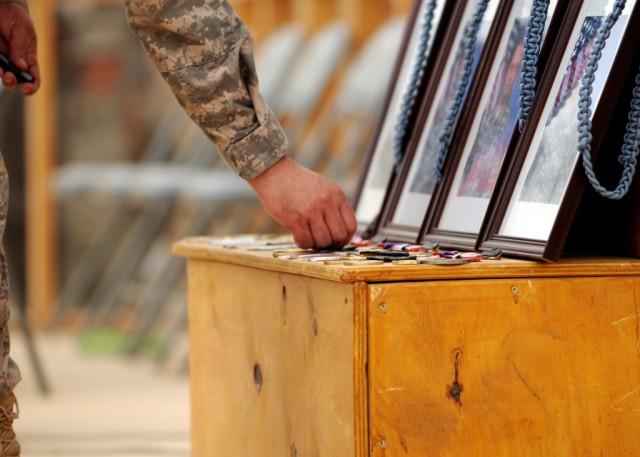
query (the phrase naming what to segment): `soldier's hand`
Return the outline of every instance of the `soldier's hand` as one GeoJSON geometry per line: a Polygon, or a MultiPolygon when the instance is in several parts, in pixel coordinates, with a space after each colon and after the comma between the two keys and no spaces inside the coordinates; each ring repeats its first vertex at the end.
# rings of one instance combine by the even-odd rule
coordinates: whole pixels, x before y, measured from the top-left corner
{"type": "Polygon", "coordinates": [[[300,165],[289,157],[284,157],[277,163],[249,182],[268,213],[281,225],[292,232],[295,242],[299,247],[318,249],[332,247],[340,248],[349,243],[357,227],[355,215],[342,190],[332,182],[316,173],[300,165]]]}
{"type": "MultiPolygon", "coordinates": [[[[24,83],[20,85],[21,92],[26,95],[34,94],[40,88],[40,76],[37,55],[37,40],[35,28],[27,10],[21,5],[15,2],[0,2],[0,52],[8,56],[10,62],[21,70],[30,72],[35,79],[35,83],[24,83]]],[[[5,87],[11,89],[18,87],[18,80],[12,72],[5,72],[0,69],[0,76],[5,87]]]]}

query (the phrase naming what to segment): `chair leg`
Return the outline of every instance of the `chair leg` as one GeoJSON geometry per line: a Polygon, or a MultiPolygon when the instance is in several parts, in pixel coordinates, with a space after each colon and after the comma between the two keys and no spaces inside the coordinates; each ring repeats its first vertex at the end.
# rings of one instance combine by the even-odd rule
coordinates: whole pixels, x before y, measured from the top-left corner
{"type": "Polygon", "coordinates": [[[24,335],[28,353],[35,374],[35,378],[40,392],[45,395],[49,394],[51,390],[38,353],[36,347],[26,314],[26,310],[24,309],[24,305],[18,305],[17,308],[19,315],[19,325],[24,335]]]}
{"type": "MultiPolygon", "coordinates": [[[[36,382],[39,390],[42,394],[47,395],[50,393],[50,387],[41,362],[27,317],[26,304],[23,288],[17,286],[15,287],[10,287],[10,302],[14,305],[13,307],[18,313],[18,323],[24,337],[28,353],[35,375],[36,382]]],[[[9,270],[17,271],[10,265],[9,265],[9,270]]],[[[7,257],[8,263],[11,264],[11,258],[7,257]]]]}
{"type": "MultiPolygon", "coordinates": [[[[176,257],[167,249],[163,261],[164,265],[158,269],[156,277],[152,278],[136,300],[137,306],[132,307],[142,311],[140,316],[135,319],[137,325],[133,330],[131,338],[125,349],[126,354],[132,356],[139,352],[149,335],[167,297],[184,274],[184,260],[176,257]]],[[[191,234],[202,233],[216,213],[217,205],[200,205],[180,233],[179,238],[191,234]]]]}
{"type": "Polygon", "coordinates": [[[77,263],[66,280],[60,293],[55,307],[57,311],[50,325],[54,328],[64,324],[73,310],[84,305],[91,288],[97,283],[100,276],[104,270],[135,213],[129,205],[120,205],[115,210],[104,222],[91,244],[77,263]]]}
{"type": "Polygon", "coordinates": [[[167,200],[148,204],[119,245],[102,279],[90,297],[87,303],[88,312],[84,323],[101,327],[108,323],[117,312],[119,301],[129,278],[133,275],[155,237],[162,228],[171,211],[172,202],[167,200]]]}

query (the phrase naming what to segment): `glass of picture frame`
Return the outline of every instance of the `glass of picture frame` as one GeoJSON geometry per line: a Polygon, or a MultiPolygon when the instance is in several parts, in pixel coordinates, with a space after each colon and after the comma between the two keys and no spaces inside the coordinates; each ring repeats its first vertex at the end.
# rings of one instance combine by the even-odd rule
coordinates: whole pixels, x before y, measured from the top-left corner
{"type": "MultiPolygon", "coordinates": [[[[465,32],[476,12],[479,2],[460,2],[454,11],[434,69],[422,100],[422,105],[415,124],[400,171],[388,193],[381,216],[379,233],[398,240],[416,241],[436,183],[436,163],[439,147],[439,139],[455,95],[455,90],[462,73],[464,62],[465,32]]],[[[470,76],[465,95],[469,93],[469,87],[474,84],[475,76],[481,67],[480,60],[490,35],[496,27],[503,1],[491,0],[488,4],[479,28],[476,40],[470,76]]],[[[464,108],[458,118],[462,119],[464,115],[464,108]]]]}
{"type": "MultiPolygon", "coordinates": [[[[516,146],[513,156],[480,236],[479,249],[498,247],[508,254],[547,261],[557,261],[561,255],[564,242],[587,181],[579,159],[577,117],[580,85],[588,57],[600,28],[613,7],[614,0],[584,0],[573,17],[567,16],[556,41],[556,46],[541,81],[539,90],[528,121],[516,146]]],[[[624,80],[629,72],[639,70],[630,66],[640,42],[640,36],[637,32],[640,21],[640,10],[634,1],[628,1],[608,39],[600,60],[593,85],[591,114],[592,126],[592,155],[598,151],[624,80]]]]}
{"type": "MultiPolygon", "coordinates": [[[[438,241],[440,245],[455,249],[475,249],[484,218],[489,206],[491,196],[499,178],[503,163],[508,162],[508,155],[517,138],[521,69],[527,27],[534,4],[534,0],[516,0],[508,6],[509,14],[494,53],[487,60],[489,67],[486,80],[476,86],[478,90],[469,100],[469,109],[473,114],[468,122],[460,123],[454,135],[456,139],[449,152],[450,162],[443,176],[442,183],[436,187],[423,223],[421,240],[431,242],[438,241]]],[[[549,54],[562,19],[567,14],[568,0],[551,0],[547,10],[547,23],[544,28],[537,69],[540,73],[549,54]]]]}
{"type": "MultiPolygon", "coordinates": [[[[423,20],[430,0],[415,0],[408,19],[402,45],[396,61],[383,107],[371,138],[354,196],[354,207],[360,232],[376,222],[383,205],[387,189],[393,180],[395,168],[393,147],[396,123],[412,72],[418,59],[427,58],[421,83],[423,87],[431,68],[434,53],[432,49],[437,49],[439,41],[452,10],[455,0],[440,0],[436,2],[431,25],[431,30],[426,48],[428,56],[418,56],[419,39],[422,32],[423,20]]],[[[417,95],[422,91],[418,88],[417,95]]]]}

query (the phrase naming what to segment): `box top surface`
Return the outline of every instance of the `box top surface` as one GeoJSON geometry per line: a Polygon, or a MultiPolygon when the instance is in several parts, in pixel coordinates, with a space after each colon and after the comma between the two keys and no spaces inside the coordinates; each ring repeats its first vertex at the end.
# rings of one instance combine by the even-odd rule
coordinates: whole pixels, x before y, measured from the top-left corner
{"type": "Polygon", "coordinates": [[[314,261],[275,257],[273,252],[279,248],[263,244],[243,243],[234,242],[225,244],[224,239],[209,237],[190,237],[177,241],[173,246],[173,254],[192,260],[220,262],[280,272],[290,273],[342,282],[366,282],[370,283],[451,279],[495,279],[499,278],[566,277],[640,276],[640,259],[630,258],[588,257],[566,257],[555,263],[550,263],[510,258],[503,258],[499,260],[485,260],[457,265],[433,265],[429,264],[407,265],[387,263],[379,265],[358,265],[326,264],[322,261],[314,261]]]}

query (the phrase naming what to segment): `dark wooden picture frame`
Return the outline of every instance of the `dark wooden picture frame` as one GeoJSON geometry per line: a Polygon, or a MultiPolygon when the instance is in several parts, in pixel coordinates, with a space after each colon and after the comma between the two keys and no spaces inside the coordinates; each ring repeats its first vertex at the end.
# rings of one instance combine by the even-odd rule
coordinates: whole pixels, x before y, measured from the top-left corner
{"type": "MultiPolygon", "coordinates": [[[[429,0],[415,0],[408,18],[401,46],[393,70],[384,103],[369,143],[354,195],[353,201],[360,232],[377,223],[387,190],[395,178],[394,154],[393,147],[394,132],[403,97],[405,94],[411,73],[418,58],[417,54],[423,16],[429,0]]],[[[455,5],[459,0],[439,0],[434,14],[424,70],[416,96],[418,101],[430,74],[437,50],[455,5]]],[[[408,129],[415,119],[415,115],[409,121],[408,129]]],[[[377,227],[371,227],[372,231],[377,227]]]]}
{"type": "MultiPolygon", "coordinates": [[[[509,255],[548,261],[558,261],[585,187],[588,183],[578,153],[577,116],[580,84],[588,53],[595,38],[595,29],[601,25],[609,11],[602,11],[604,1],[583,0],[574,18],[567,16],[556,41],[556,46],[541,80],[539,93],[534,103],[529,120],[520,137],[513,156],[487,218],[478,242],[478,249],[500,248],[509,255]]],[[[628,73],[638,71],[630,66],[640,43],[640,36],[637,32],[640,22],[640,6],[634,2],[627,2],[625,13],[619,19],[608,40],[600,61],[592,95],[592,157],[596,156],[628,73]]]]}
{"type": "MultiPolygon", "coordinates": [[[[435,161],[439,144],[438,139],[454,95],[455,86],[460,76],[463,60],[464,36],[465,30],[476,11],[478,2],[460,2],[453,13],[448,32],[444,39],[433,73],[425,92],[419,114],[413,129],[404,159],[397,177],[386,197],[377,234],[401,241],[416,242],[420,235],[420,231],[431,197],[435,180],[435,161]],[[430,170],[422,175],[425,179],[419,181],[417,177],[419,170],[430,170]],[[417,192],[410,191],[418,188],[417,192]]],[[[492,0],[486,10],[476,44],[473,67],[466,93],[467,98],[477,81],[482,81],[485,71],[483,61],[493,45],[493,37],[501,26],[504,6],[513,0],[492,0]]],[[[458,117],[458,122],[465,122],[465,113],[464,105],[458,117]]]]}
{"type": "MultiPolygon", "coordinates": [[[[518,137],[518,105],[520,74],[526,31],[534,0],[516,0],[510,5],[506,25],[502,30],[495,51],[487,60],[490,67],[485,82],[475,87],[476,91],[469,96],[469,109],[473,113],[467,121],[458,125],[449,153],[450,163],[446,169],[441,183],[435,189],[421,229],[420,240],[424,242],[438,241],[440,245],[452,249],[475,250],[485,216],[489,207],[490,198],[499,181],[500,176],[518,137]]],[[[550,2],[547,13],[547,21],[537,66],[540,75],[553,46],[556,35],[564,17],[568,14],[568,0],[556,0],[550,2]]],[[[576,9],[578,5],[574,3],[571,8],[576,9]]]]}

